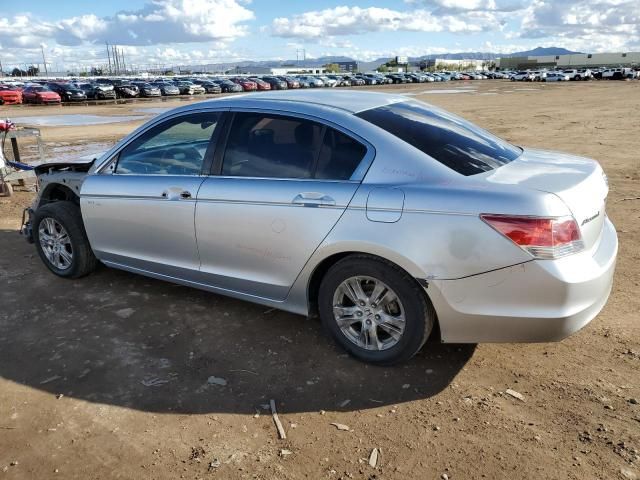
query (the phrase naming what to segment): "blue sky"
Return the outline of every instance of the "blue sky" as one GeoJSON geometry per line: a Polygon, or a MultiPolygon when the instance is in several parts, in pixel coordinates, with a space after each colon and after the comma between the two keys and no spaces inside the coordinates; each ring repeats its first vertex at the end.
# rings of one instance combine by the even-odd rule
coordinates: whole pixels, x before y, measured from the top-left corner
{"type": "Polygon", "coordinates": [[[59,69],[81,68],[106,63],[105,41],[119,44],[124,50],[128,62],[137,65],[173,65],[233,62],[246,59],[295,59],[297,50],[305,49],[307,57],[330,55],[344,55],[367,61],[383,56],[404,55],[416,56],[433,53],[472,51],[510,52],[541,46],[558,46],[587,52],[640,50],[640,0],[624,0],[345,0],[285,1],[251,0],[113,0],[106,2],[67,0],[58,2],[39,0],[24,2],[3,2],[0,12],[0,61],[7,66],[41,61],[40,45],[44,46],[48,61],[59,69]]]}

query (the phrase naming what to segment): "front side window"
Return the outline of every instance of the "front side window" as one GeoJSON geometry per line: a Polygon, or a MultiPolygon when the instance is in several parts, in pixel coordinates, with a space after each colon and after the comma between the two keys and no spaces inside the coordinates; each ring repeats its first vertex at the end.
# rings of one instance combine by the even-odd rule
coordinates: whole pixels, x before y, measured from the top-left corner
{"type": "Polygon", "coordinates": [[[522,150],[463,119],[438,108],[413,101],[390,104],[361,112],[356,115],[385,130],[455,171],[466,176],[492,170],[512,161],[521,155],[522,150]]]}
{"type": "Polygon", "coordinates": [[[167,175],[200,175],[206,153],[221,114],[212,112],[187,115],[169,120],[144,133],[124,148],[120,153],[115,173],[120,174],[167,175]]]}

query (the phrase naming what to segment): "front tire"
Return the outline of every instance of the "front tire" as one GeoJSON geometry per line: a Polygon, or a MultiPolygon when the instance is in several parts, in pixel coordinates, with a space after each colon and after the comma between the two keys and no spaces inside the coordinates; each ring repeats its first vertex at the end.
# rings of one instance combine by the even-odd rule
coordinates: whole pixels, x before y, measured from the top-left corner
{"type": "Polygon", "coordinates": [[[318,299],[319,312],[323,324],[337,342],[351,355],[365,362],[381,365],[389,365],[406,361],[416,354],[425,343],[436,321],[436,314],[428,298],[415,279],[392,263],[367,255],[351,255],[339,261],[331,267],[321,282],[318,299]]]}
{"type": "Polygon", "coordinates": [[[96,269],[98,262],[91,249],[82,220],[80,209],[75,203],[67,201],[60,201],[43,205],[34,212],[33,233],[37,251],[44,264],[55,274],[64,278],[79,278],[88,274],[96,269]]]}

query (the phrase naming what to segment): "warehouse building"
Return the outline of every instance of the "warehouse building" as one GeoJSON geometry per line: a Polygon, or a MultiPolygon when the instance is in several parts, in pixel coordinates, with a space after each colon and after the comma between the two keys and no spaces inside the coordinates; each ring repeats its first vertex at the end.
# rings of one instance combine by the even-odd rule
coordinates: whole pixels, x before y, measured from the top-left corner
{"type": "Polygon", "coordinates": [[[607,67],[634,67],[640,65],[640,52],[630,52],[624,53],[611,53],[577,54],[541,56],[513,57],[505,57],[496,59],[496,67],[502,70],[523,70],[530,69],[534,70],[544,68],[573,68],[602,66],[607,67]]]}

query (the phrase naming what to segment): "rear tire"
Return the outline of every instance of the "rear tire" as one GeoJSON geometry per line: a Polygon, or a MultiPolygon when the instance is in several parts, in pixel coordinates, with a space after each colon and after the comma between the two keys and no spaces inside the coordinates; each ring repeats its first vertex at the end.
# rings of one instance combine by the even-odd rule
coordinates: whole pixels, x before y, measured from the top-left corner
{"type": "Polygon", "coordinates": [[[44,264],[56,275],[65,278],[79,278],[93,272],[98,265],[98,261],[93,253],[86,234],[81,215],[80,209],[75,203],[68,201],[60,201],[43,205],[35,211],[33,222],[33,235],[37,251],[44,264]]]}
{"type": "Polygon", "coordinates": [[[410,275],[392,263],[367,255],[351,255],[339,261],[331,267],[322,280],[318,298],[319,313],[323,324],[337,342],[351,355],[362,361],[379,365],[390,365],[406,361],[416,354],[424,344],[432,330],[436,320],[435,310],[422,288],[410,275]]]}

